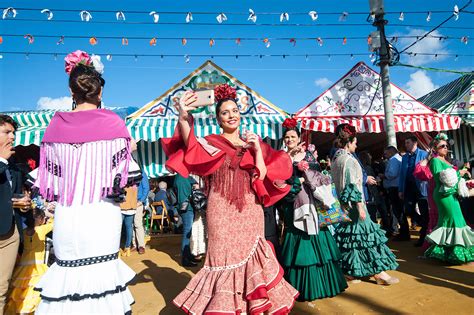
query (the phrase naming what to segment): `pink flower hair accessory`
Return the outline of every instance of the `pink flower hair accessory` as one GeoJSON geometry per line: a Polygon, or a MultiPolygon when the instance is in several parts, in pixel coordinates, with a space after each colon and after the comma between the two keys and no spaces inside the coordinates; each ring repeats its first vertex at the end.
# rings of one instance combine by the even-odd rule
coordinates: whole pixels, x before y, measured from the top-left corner
{"type": "Polygon", "coordinates": [[[81,63],[87,66],[88,66],[92,65],[92,61],[90,56],[85,52],[80,50],[76,50],[65,57],[65,72],[69,75],[74,68],[79,64],[81,63]]]}

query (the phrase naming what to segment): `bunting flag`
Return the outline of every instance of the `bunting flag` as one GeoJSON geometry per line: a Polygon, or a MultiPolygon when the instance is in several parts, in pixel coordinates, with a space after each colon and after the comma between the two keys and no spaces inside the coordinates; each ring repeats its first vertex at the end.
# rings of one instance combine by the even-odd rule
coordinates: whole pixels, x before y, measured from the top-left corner
{"type": "Polygon", "coordinates": [[[88,22],[92,19],[92,15],[87,11],[84,10],[79,13],[79,14],[81,18],[82,21],[88,22]]]}
{"type": "Polygon", "coordinates": [[[283,13],[281,13],[280,18],[280,22],[289,21],[289,14],[285,12],[283,13]]]}
{"type": "Polygon", "coordinates": [[[185,63],[189,63],[190,61],[190,56],[189,55],[185,55],[184,57],[185,61],[185,63]]]}
{"type": "Polygon", "coordinates": [[[157,42],[157,40],[154,36],[150,41],[150,43],[149,41],[150,46],[156,46],[157,42]]]}
{"type": "Polygon", "coordinates": [[[318,13],[315,11],[310,11],[308,14],[312,20],[312,21],[316,21],[318,18],[318,13]]]}
{"type": "Polygon", "coordinates": [[[426,21],[429,22],[431,21],[431,11],[427,13],[426,21]]]}
{"type": "Polygon", "coordinates": [[[216,19],[220,25],[222,23],[226,21],[227,21],[227,17],[224,13],[220,13],[220,14],[216,16],[216,19]]]}
{"type": "Polygon", "coordinates": [[[372,43],[372,36],[370,35],[368,35],[367,40],[367,44],[370,46],[372,43]]]}
{"type": "Polygon", "coordinates": [[[290,40],[290,44],[291,43],[294,45],[292,46],[296,46],[296,40],[293,38],[291,38],[290,40]]]}
{"type": "Polygon", "coordinates": [[[241,39],[239,38],[238,37],[235,41],[235,42],[239,47],[241,44],[241,39]]]}
{"type": "Polygon", "coordinates": [[[4,43],[3,42],[3,38],[4,37],[0,36],[0,44],[4,43]]]}
{"type": "Polygon", "coordinates": [[[63,36],[61,36],[57,42],[56,44],[59,45],[64,44],[64,41],[65,37],[63,36]]]}
{"type": "Polygon", "coordinates": [[[122,11],[118,11],[117,13],[116,11],[116,19],[119,21],[124,21],[126,20],[125,15],[122,11]]]}
{"type": "Polygon", "coordinates": [[[257,15],[255,13],[252,9],[249,9],[249,13],[248,20],[254,22],[252,23],[256,23],[257,19],[257,15]]]}
{"type": "Polygon", "coordinates": [[[48,9],[45,9],[41,10],[41,13],[46,15],[47,16],[47,20],[52,20],[53,18],[53,13],[48,9]]]}
{"type": "Polygon", "coordinates": [[[33,44],[34,42],[34,38],[31,34],[27,34],[23,36],[25,37],[24,38],[28,40],[28,44],[33,44]]]}
{"type": "Polygon", "coordinates": [[[121,42],[122,44],[122,46],[127,46],[128,44],[128,39],[126,38],[122,38],[121,42]]]}
{"type": "Polygon", "coordinates": [[[212,47],[215,45],[215,40],[214,39],[210,39],[209,42],[209,46],[212,47]]]}
{"type": "Polygon", "coordinates": [[[191,23],[189,22],[193,21],[193,17],[191,12],[188,12],[186,16],[186,20],[185,18],[186,23],[191,23]]]}
{"type": "Polygon", "coordinates": [[[263,41],[267,49],[268,48],[271,46],[271,43],[268,38],[264,38],[263,41]]]}
{"type": "Polygon", "coordinates": [[[339,20],[340,22],[344,22],[346,21],[349,14],[348,12],[342,12],[341,16],[340,14],[339,20]]]}
{"type": "Polygon", "coordinates": [[[154,23],[158,23],[159,22],[159,18],[160,18],[158,13],[156,11],[152,11],[148,14],[151,16],[152,16],[153,20],[154,23]]]}
{"type": "Polygon", "coordinates": [[[89,39],[89,43],[94,46],[94,45],[98,44],[98,41],[96,37],[92,37],[89,39]]]}
{"type": "Polygon", "coordinates": [[[343,45],[346,45],[347,41],[347,39],[345,36],[343,39],[343,45]]]}
{"type": "Polygon", "coordinates": [[[11,18],[15,18],[17,14],[17,10],[12,7],[9,7],[3,10],[2,19],[11,18]]]}
{"type": "Polygon", "coordinates": [[[187,43],[187,39],[186,38],[182,38],[181,42],[184,47],[187,43]]]}
{"type": "Polygon", "coordinates": [[[404,21],[404,12],[401,12],[398,19],[401,21],[404,21]]]}
{"type": "Polygon", "coordinates": [[[110,54],[106,56],[107,61],[112,61],[112,54],[111,56],[110,54]]]}
{"type": "Polygon", "coordinates": [[[455,16],[455,20],[456,22],[459,18],[459,9],[457,5],[455,5],[453,11],[453,15],[455,16]]]}
{"type": "Polygon", "coordinates": [[[319,37],[315,40],[317,40],[319,46],[323,46],[324,41],[323,40],[321,37],[319,37]]]}
{"type": "Polygon", "coordinates": [[[463,36],[461,39],[461,42],[467,45],[468,43],[468,37],[467,36],[463,36]]]}

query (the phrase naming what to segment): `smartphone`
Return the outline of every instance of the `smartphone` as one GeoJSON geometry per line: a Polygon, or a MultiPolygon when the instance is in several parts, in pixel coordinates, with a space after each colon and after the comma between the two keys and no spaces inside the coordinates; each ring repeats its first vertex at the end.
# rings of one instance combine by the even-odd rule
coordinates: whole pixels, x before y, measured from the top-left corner
{"type": "Polygon", "coordinates": [[[215,101],[214,90],[212,89],[206,89],[204,90],[196,90],[195,93],[197,97],[197,98],[196,102],[192,103],[191,106],[198,107],[213,105],[215,101]]]}

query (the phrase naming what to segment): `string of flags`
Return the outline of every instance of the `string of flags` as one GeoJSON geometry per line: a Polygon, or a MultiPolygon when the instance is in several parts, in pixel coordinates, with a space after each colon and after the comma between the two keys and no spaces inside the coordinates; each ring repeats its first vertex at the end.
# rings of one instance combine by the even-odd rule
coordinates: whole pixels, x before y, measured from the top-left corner
{"type": "MultiPolygon", "coordinates": [[[[9,7],[4,9],[3,10],[2,19],[15,19],[19,11],[13,7],[9,7]]],[[[81,21],[88,22],[92,20],[92,15],[90,11],[82,10],[79,14],[81,21]]],[[[333,12],[327,13],[310,10],[307,14],[313,22],[318,20],[319,14],[334,14],[333,12]]],[[[247,20],[251,22],[256,23],[258,15],[253,9],[249,8],[247,20]]],[[[53,10],[45,8],[39,11],[44,14],[48,21],[53,20],[54,15],[53,10]]],[[[279,15],[279,19],[282,24],[290,20],[290,12],[281,12],[279,15]]],[[[228,18],[224,11],[217,14],[216,19],[219,24],[226,22],[228,18]]],[[[117,21],[126,21],[125,11],[116,11],[115,16],[117,21]]],[[[158,11],[152,11],[148,13],[152,18],[154,23],[159,23],[160,15],[158,11]]],[[[338,20],[341,22],[346,22],[351,12],[343,11],[340,14],[338,20]]],[[[458,21],[460,12],[459,7],[455,4],[452,13],[455,17],[458,21]]],[[[189,23],[193,21],[193,15],[191,12],[187,12],[185,18],[185,22],[189,23]]],[[[425,11],[427,23],[431,21],[432,11],[425,11]]],[[[398,20],[403,22],[405,19],[405,12],[399,12],[398,20]]],[[[175,12],[162,12],[162,14],[178,14],[175,12]]],[[[369,14],[369,18],[373,21],[375,16],[369,14]]],[[[278,13],[261,13],[267,15],[272,15],[278,13]]],[[[22,10],[29,11],[36,9],[30,9],[22,8],[22,10]]],[[[424,13],[421,11],[409,12],[412,13],[424,13]]],[[[449,11],[434,11],[437,13],[447,12],[449,11]]],[[[200,14],[212,14],[209,12],[202,13],[201,11],[200,14]]],[[[355,12],[354,14],[364,14],[361,12],[355,12]]],[[[292,14],[299,15],[303,13],[294,13],[292,14]]],[[[387,12],[384,14],[390,14],[393,12],[387,12]]],[[[100,11],[103,12],[113,12],[111,11],[100,11]]],[[[62,11],[64,10],[58,9],[56,11],[62,11]]]]}
{"type": "MultiPolygon", "coordinates": [[[[359,36],[350,37],[346,36],[338,37],[318,37],[314,38],[306,37],[299,38],[295,37],[287,38],[268,38],[270,37],[260,38],[256,37],[250,38],[213,38],[209,39],[204,37],[184,38],[176,38],[172,37],[160,38],[154,37],[148,38],[149,44],[151,46],[156,46],[159,40],[176,40],[181,42],[182,46],[186,46],[190,40],[198,41],[201,40],[208,40],[209,46],[211,47],[215,46],[217,40],[224,41],[234,41],[237,46],[241,45],[243,40],[248,41],[262,41],[266,48],[271,48],[271,41],[288,41],[292,46],[296,46],[297,41],[315,41],[319,46],[323,46],[325,40],[337,40],[343,45],[347,45],[350,39],[355,41],[359,40],[366,39],[367,45],[371,46],[373,39],[370,34],[366,38],[359,36]]],[[[120,40],[122,46],[129,46],[129,39],[138,40],[147,39],[146,37],[131,37],[109,36],[77,36],[55,35],[37,35],[36,38],[59,38],[56,42],[57,45],[64,44],[67,39],[80,39],[87,38],[90,45],[94,46],[99,44],[99,39],[105,39],[120,40]]],[[[469,36],[453,37],[455,36],[448,36],[428,35],[427,38],[438,39],[439,41],[455,39],[466,45],[469,43],[469,36]]],[[[28,44],[33,44],[35,41],[35,36],[29,32],[27,35],[3,34],[0,44],[4,43],[3,37],[17,37],[21,36],[28,40],[28,44]]],[[[398,42],[400,38],[412,38],[418,40],[422,37],[421,36],[409,35],[401,36],[393,36],[389,39],[390,43],[394,44],[398,42]]]]}

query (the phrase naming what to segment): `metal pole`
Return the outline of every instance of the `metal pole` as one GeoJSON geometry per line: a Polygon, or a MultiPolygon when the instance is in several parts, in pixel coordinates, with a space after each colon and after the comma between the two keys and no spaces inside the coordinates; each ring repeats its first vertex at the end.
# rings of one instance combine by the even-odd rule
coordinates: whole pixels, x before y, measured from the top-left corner
{"type": "Polygon", "coordinates": [[[395,132],[393,111],[389,73],[390,56],[385,33],[384,26],[388,21],[384,19],[383,0],[378,3],[377,13],[375,17],[374,26],[376,26],[380,34],[381,43],[380,52],[379,50],[380,59],[379,63],[383,97],[385,117],[385,129],[387,136],[387,142],[389,146],[397,146],[396,136],[395,132]]]}

